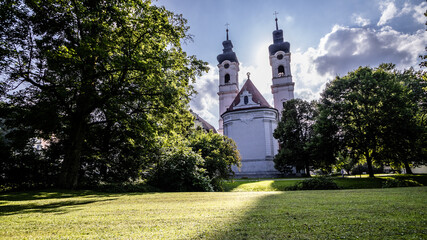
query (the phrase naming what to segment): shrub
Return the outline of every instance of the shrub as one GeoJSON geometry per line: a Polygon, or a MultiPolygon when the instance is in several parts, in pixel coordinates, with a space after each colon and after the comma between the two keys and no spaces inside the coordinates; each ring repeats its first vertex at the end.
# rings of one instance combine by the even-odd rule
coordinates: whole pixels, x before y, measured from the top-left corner
{"type": "Polygon", "coordinates": [[[240,166],[240,156],[235,143],[232,139],[213,132],[196,131],[190,136],[189,143],[189,147],[191,147],[193,151],[200,154],[204,160],[203,167],[206,171],[206,175],[211,179],[211,184],[215,190],[222,190],[222,181],[229,178],[234,175],[232,168],[233,165],[240,166]]]}
{"type": "Polygon", "coordinates": [[[145,183],[136,183],[132,182],[124,183],[120,182],[118,183],[103,183],[93,186],[87,186],[86,188],[97,191],[101,192],[114,193],[118,193],[137,192],[160,192],[160,189],[151,186],[145,183]]]}
{"type": "Polygon", "coordinates": [[[187,148],[183,147],[178,149],[174,148],[167,152],[164,157],[151,171],[149,175],[148,184],[162,189],[166,191],[213,191],[213,187],[210,183],[210,179],[207,175],[205,169],[199,166],[203,166],[204,160],[200,155],[187,148]]]}
{"type": "Polygon", "coordinates": [[[285,188],[285,190],[323,190],[336,189],[340,189],[337,185],[332,179],[324,177],[315,177],[317,178],[313,178],[301,181],[297,183],[293,186],[285,188]]]}
{"type": "Polygon", "coordinates": [[[423,186],[423,185],[416,181],[407,179],[392,178],[388,178],[383,184],[383,188],[401,187],[406,187],[419,186],[423,186]]]}

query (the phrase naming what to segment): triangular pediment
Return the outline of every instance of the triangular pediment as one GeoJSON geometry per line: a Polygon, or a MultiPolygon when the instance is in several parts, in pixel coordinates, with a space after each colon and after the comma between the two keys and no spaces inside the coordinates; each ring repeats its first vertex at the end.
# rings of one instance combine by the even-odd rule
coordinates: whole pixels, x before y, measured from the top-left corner
{"type": "Polygon", "coordinates": [[[257,108],[264,107],[271,108],[271,107],[259,91],[255,86],[250,79],[248,79],[243,86],[227,110],[228,111],[238,110],[243,109],[257,108]]]}

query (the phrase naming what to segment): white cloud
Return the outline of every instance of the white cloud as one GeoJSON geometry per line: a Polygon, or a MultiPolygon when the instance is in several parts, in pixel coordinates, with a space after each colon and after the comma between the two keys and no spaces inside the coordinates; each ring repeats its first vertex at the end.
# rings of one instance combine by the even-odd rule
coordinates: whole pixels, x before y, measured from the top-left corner
{"type": "MultiPolygon", "coordinates": [[[[291,50],[291,69],[295,86],[295,97],[309,100],[318,99],[327,82],[339,75],[343,76],[361,66],[375,67],[382,63],[394,63],[400,69],[418,66],[418,55],[423,53],[427,36],[427,32],[422,29],[412,34],[406,34],[395,30],[389,26],[385,26],[380,29],[341,26],[336,24],[330,31],[321,38],[317,46],[303,51],[299,49],[291,50]]],[[[217,128],[219,115],[218,110],[218,71],[216,66],[211,66],[210,72],[197,80],[194,88],[200,93],[191,101],[190,105],[196,113],[213,125],[217,128]]],[[[250,78],[269,103],[273,105],[271,90],[271,68],[269,64],[268,51],[269,41],[259,45],[255,50],[252,59],[256,59],[255,63],[250,65],[240,62],[239,82],[241,87],[246,79],[246,73],[251,72],[250,78]]]]}
{"type": "Polygon", "coordinates": [[[426,31],[420,30],[413,34],[404,34],[396,31],[389,27],[385,27],[379,30],[367,28],[352,28],[339,26],[335,26],[330,33],[324,36],[321,40],[317,50],[320,54],[313,58],[313,62],[316,67],[317,72],[321,74],[345,74],[349,71],[361,66],[376,66],[383,62],[391,62],[402,68],[406,68],[417,65],[418,57],[419,53],[424,49],[424,39],[426,39],[426,31]]]}
{"type": "Polygon", "coordinates": [[[191,109],[212,125],[218,128],[219,108],[217,90],[218,92],[218,71],[216,66],[209,65],[210,69],[208,73],[197,79],[194,85],[195,90],[198,92],[192,99],[190,103],[191,109]]]}
{"type": "Polygon", "coordinates": [[[399,14],[400,15],[404,15],[409,13],[413,10],[413,6],[408,2],[405,2],[404,6],[399,14]]]}
{"type": "Polygon", "coordinates": [[[409,15],[417,22],[421,24],[425,24],[427,18],[424,16],[427,6],[427,2],[423,1],[418,5],[414,5],[410,2],[406,2],[401,6],[396,6],[394,2],[389,0],[381,3],[380,4],[379,8],[382,13],[381,17],[376,26],[382,26],[390,22],[393,18],[405,16],[409,15]]]}
{"type": "MultiPolygon", "coordinates": [[[[311,100],[318,99],[321,91],[324,87],[325,83],[330,80],[333,79],[334,75],[328,73],[323,75],[318,72],[313,62],[320,54],[327,54],[324,52],[324,48],[318,47],[317,49],[311,48],[304,52],[297,50],[292,55],[292,60],[291,64],[292,70],[293,80],[295,83],[295,97],[307,100],[311,100]]],[[[322,41],[319,46],[323,45],[322,41]]]]}
{"type": "Polygon", "coordinates": [[[370,20],[368,19],[363,18],[362,16],[357,14],[353,14],[352,19],[354,23],[360,26],[364,27],[369,25],[370,24],[370,20]]]}
{"type": "Polygon", "coordinates": [[[287,16],[286,15],[285,20],[287,23],[292,23],[294,20],[295,19],[291,16],[287,16]]]}
{"type": "Polygon", "coordinates": [[[425,24],[427,19],[424,15],[425,12],[427,7],[427,2],[423,2],[417,6],[414,6],[413,11],[414,11],[413,15],[412,15],[414,19],[418,22],[422,24],[425,24]]]}
{"type": "Polygon", "coordinates": [[[386,2],[384,2],[380,3],[380,9],[382,13],[380,19],[377,24],[379,26],[385,25],[386,23],[397,15],[397,9],[394,3],[395,2],[388,1],[386,2]]]}
{"type": "Polygon", "coordinates": [[[295,83],[295,97],[299,97],[308,100],[317,99],[324,88],[326,83],[338,75],[343,76],[361,66],[368,66],[375,67],[382,63],[394,63],[400,69],[418,66],[418,55],[423,51],[427,34],[424,30],[420,30],[413,34],[405,34],[394,30],[390,27],[384,27],[378,30],[367,28],[352,28],[335,25],[329,33],[322,37],[316,48],[310,48],[304,52],[297,49],[292,55],[292,72],[295,83]]]}

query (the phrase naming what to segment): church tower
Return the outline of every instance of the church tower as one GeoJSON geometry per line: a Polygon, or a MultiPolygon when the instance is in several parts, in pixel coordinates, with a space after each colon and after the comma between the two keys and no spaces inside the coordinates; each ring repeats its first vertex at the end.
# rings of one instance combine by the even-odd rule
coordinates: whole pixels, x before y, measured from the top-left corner
{"type": "Polygon", "coordinates": [[[294,84],[295,84],[292,80],[290,65],[291,59],[290,46],[290,42],[284,42],[283,33],[282,29],[278,30],[277,14],[275,19],[276,23],[276,29],[273,33],[273,43],[269,47],[269,53],[270,65],[272,68],[272,83],[273,83],[271,87],[274,100],[274,107],[279,111],[280,117],[283,109],[283,103],[289,100],[294,98],[294,84]]]}
{"type": "MultiPolygon", "coordinates": [[[[219,72],[219,92],[217,93],[219,96],[219,116],[226,112],[235,98],[239,91],[238,75],[239,69],[239,63],[236,54],[232,49],[233,45],[231,41],[228,37],[228,27],[226,33],[226,40],[222,44],[224,48],[222,53],[217,56],[219,72]]],[[[220,116],[219,123],[219,127],[218,132],[223,135],[223,120],[220,116]]]]}

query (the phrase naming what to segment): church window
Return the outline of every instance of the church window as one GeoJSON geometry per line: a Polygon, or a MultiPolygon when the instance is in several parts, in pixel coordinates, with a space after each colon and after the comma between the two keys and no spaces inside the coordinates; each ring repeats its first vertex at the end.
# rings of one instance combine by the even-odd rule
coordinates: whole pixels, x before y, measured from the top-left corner
{"type": "Polygon", "coordinates": [[[229,74],[225,74],[225,78],[224,76],[225,82],[226,84],[230,82],[230,75],[229,74]]]}
{"type": "Polygon", "coordinates": [[[230,65],[228,63],[224,65],[224,68],[228,69],[230,65]]]}
{"type": "Polygon", "coordinates": [[[248,103],[248,96],[244,96],[244,104],[247,105],[248,103]]]}
{"type": "Polygon", "coordinates": [[[283,56],[284,55],[281,54],[277,55],[277,59],[281,60],[282,58],[283,60],[283,56]]]}
{"type": "Polygon", "coordinates": [[[281,77],[285,76],[285,73],[284,68],[281,64],[278,68],[278,76],[281,77]]]}

